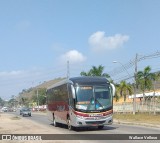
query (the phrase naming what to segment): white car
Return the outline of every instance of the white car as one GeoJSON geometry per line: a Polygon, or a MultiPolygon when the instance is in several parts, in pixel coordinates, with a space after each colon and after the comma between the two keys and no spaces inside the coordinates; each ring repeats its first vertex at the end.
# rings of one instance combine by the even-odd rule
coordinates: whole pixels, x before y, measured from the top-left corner
{"type": "Polygon", "coordinates": [[[4,107],[0,110],[3,112],[8,112],[8,107],[4,107]]]}

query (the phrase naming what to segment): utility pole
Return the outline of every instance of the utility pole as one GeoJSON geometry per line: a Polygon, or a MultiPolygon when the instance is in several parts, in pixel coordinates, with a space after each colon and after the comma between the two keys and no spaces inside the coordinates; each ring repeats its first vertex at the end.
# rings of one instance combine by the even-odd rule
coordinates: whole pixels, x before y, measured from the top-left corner
{"type": "Polygon", "coordinates": [[[67,61],[67,79],[69,79],[70,74],[69,65],[69,61],[67,61]]]}
{"type": "Polygon", "coordinates": [[[137,66],[138,58],[138,54],[136,54],[135,61],[134,65],[135,64],[134,78],[134,92],[133,105],[133,113],[135,116],[136,112],[136,100],[137,86],[137,66]]]}
{"type": "Polygon", "coordinates": [[[14,108],[15,110],[15,96],[13,94],[13,98],[14,108]]]}
{"type": "Polygon", "coordinates": [[[39,99],[38,88],[37,90],[37,100],[38,112],[39,110],[39,99]]]}

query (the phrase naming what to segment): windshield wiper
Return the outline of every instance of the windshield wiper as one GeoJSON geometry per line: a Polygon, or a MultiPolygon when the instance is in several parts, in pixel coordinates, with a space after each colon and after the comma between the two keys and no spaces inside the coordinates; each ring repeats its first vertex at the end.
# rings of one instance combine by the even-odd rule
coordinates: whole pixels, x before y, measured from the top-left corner
{"type": "MultiPolygon", "coordinates": [[[[92,96],[89,102],[89,105],[88,105],[86,110],[90,110],[88,109],[92,110],[90,109],[91,107],[91,105],[96,105],[95,104],[95,101],[93,96],[92,96]],[[94,104],[93,104],[93,103],[94,103],[94,104]]],[[[94,110],[95,110],[95,109],[94,108],[94,110]]]]}
{"type": "MultiPolygon", "coordinates": [[[[98,101],[100,100],[95,99],[95,100],[100,106],[101,107],[103,108],[103,105],[98,101]]],[[[96,103],[95,102],[95,104],[96,104],[96,103]]]]}

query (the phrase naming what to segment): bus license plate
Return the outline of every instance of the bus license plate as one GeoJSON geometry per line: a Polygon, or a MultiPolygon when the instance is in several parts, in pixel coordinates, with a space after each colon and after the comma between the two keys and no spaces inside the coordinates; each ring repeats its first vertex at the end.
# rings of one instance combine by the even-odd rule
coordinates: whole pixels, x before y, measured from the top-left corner
{"type": "Polygon", "coordinates": [[[98,124],[92,124],[92,126],[98,126],[98,124]]]}

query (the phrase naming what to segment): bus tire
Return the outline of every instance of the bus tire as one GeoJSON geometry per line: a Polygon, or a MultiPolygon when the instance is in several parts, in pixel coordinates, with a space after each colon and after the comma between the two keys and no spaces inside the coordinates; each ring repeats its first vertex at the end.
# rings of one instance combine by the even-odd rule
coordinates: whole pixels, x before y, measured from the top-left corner
{"type": "Polygon", "coordinates": [[[67,121],[67,125],[69,130],[73,130],[73,126],[71,125],[71,121],[69,116],[68,115],[67,121]]]}
{"type": "Polygon", "coordinates": [[[53,124],[56,128],[57,127],[57,123],[53,114],[53,124]]]}
{"type": "Polygon", "coordinates": [[[103,129],[104,125],[100,125],[102,126],[98,126],[98,129],[103,129]]]}

